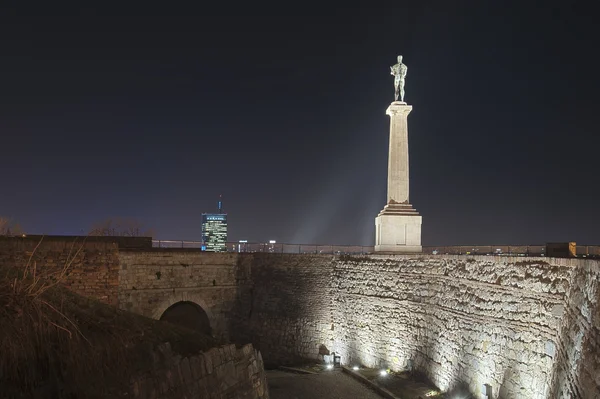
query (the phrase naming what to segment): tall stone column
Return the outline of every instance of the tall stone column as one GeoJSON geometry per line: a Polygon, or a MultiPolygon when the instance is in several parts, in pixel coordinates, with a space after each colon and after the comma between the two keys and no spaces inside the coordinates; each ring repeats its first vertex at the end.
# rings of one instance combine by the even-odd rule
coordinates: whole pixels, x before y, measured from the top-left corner
{"type": "Polygon", "coordinates": [[[413,107],[401,101],[394,101],[388,108],[386,112],[390,117],[390,133],[389,150],[387,204],[375,219],[376,233],[375,252],[421,252],[421,230],[422,218],[409,202],[409,162],[407,118],[413,107]]]}

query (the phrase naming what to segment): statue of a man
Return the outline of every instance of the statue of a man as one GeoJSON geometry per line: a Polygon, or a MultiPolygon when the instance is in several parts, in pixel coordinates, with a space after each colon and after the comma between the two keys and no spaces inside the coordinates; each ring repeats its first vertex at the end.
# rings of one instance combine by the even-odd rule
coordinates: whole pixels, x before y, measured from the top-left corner
{"type": "Polygon", "coordinates": [[[395,88],[395,101],[398,101],[398,97],[400,93],[400,101],[404,102],[404,98],[405,90],[404,92],[405,79],[407,72],[407,66],[402,63],[402,55],[399,55],[397,59],[398,59],[398,63],[391,67],[391,75],[395,76],[394,82],[395,88]]]}

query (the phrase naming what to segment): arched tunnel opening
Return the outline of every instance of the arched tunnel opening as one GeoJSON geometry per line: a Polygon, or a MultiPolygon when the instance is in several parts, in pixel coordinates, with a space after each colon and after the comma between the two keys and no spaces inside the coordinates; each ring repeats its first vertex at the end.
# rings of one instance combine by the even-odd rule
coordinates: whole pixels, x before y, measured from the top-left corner
{"type": "Polygon", "coordinates": [[[212,330],[210,325],[210,321],[207,314],[202,307],[195,303],[186,301],[182,301],[174,304],[167,309],[165,311],[160,318],[161,321],[165,321],[204,333],[211,336],[212,330]]]}

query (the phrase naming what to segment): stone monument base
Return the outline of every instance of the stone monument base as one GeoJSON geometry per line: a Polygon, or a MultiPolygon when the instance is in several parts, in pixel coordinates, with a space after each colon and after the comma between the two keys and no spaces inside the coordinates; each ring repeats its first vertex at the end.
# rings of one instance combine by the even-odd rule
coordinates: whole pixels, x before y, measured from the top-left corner
{"type": "Polygon", "coordinates": [[[421,239],[421,230],[422,218],[415,209],[409,204],[387,204],[375,220],[376,231],[375,252],[406,253],[418,253],[422,252],[421,239]]]}

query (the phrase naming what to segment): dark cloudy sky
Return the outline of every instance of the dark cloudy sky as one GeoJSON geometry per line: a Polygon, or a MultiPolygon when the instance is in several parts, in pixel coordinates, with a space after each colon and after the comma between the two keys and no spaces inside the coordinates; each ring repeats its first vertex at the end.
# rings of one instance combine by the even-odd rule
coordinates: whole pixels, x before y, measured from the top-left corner
{"type": "Polygon", "coordinates": [[[78,234],[100,219],[119,216],[137,218],[164,239],[200,239],[200,213],[214,211],[219,193],[223,195],[231,239],[304,243],[373,244],[374,218],[385,203],[389,120],[384,111],[393,99],[393,79],[388,70],[400,53],[408,67],[405,100],[414,107],[409,119],[411,201],[423,217],[423,244],[522,244],[575,239],[580,244],[599,244],[598,174],[600,145],[597,112],[599,104],[597,37],[591,10],[581,1],[422,1],[406,7],[395,1],[380,9],[337,7],[275,9],[253,3],[242,10],[227,2],[221,10],[205,8],[169,8],[177,3],[162,3],[160,8],[143,7],[106,9],[68,9],[2,6],[0,23],[0,117],[1,153],[0,215],[12,217],[29,233],[78,234]]]}

